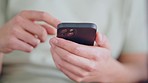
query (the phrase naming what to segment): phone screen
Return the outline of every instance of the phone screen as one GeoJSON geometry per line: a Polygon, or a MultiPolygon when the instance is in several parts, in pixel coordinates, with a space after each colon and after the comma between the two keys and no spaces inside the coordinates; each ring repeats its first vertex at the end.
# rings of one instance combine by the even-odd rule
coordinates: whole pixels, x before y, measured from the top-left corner
{"type": "Polygon", "coordinates": [[[85,45],[90,45],[90,46],[94,45],[94,43],[96,36],[96,28],[97,28],[95,24],[91,23],[62,23],[58,25],[57,32],[57,37],[66,39],[67,40],[73,41],[74,42],[85,45]]]}

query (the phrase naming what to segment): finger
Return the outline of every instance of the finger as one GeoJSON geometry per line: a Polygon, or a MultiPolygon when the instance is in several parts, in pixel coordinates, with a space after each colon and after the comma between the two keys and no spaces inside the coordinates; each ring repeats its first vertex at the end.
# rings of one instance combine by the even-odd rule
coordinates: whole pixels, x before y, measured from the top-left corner
{"type": "Polygon", "coordinates": [[[53,57],[56,67],[60,70],[68,77],[73,80],[75,80],[73,79],[77,77],[78,76],[71,74],[73,73],[71,73],[67,71],[63,68],[60,66],[61,61],[62,62],[60,58],[53,50],[54,48],[51,47],[50,52],[51,50],[52,56],[53,57]]]}
{"type": "Polygon", "coordinates": [[[67,40],[55,37],[56,38],[52,38],[50,41],[50,43],[55,45],[61,48],[66,50],[71,53],[85,58],[90,59],[96,59],[96,56],[95,56],[97,52],[99,56],[100,53],[99,48],[100,47],[95,47],[82,45],[69,41],[67,41],[67,40]]]}
{"type": "Polygon", "coordinates": [[[30,45],[17,39],[14,39],[11,45],[12,45],[11,48],[11,49],[16,50],[20,50],[26,52],[31,52],[33,49],[34,48],[30,45]]]}
{"type": "Polygon", "coordinates": [[[53,49],[55,49],[51,47],[51,50],[52,56],[57,67],[60,69],[60,67],[61,67],[66,70],[72,73],[81,77],[86,77],[84,76],[88,75],[88,72],[76,66],[69,63],[64,60],[61,60],[59,56],[59,55],[56,54],[53,49]]]}
{"type": "Polygon", "coordinates": [[[48,34],[53,35],[55,35],[56,31],[56,29],[49,25],[45,24],[44,25],[40,25],[45,28],[48,34]]]}
{"type": "Polygon", "coordinates": [[[100,33],[96,33],[96,45],[104,48],[111,49],[111,47],[108,40],[106,36],[100,33]]]}
{"type": "Polygon", "coordinates": [[[66,76],[75,81],[79,83],[84,79],[82,78],[81,78],[66,70],[61,67],[61,69],[60,69],[66,76]]]}
{"type": "Polygon", "coordinates": [[[3,48],[5,49],[1,50],[4,54],[10,53],[14,50],[13,49],[9,48],[3,48]]]}
{"type": "Polygon", "coordinates": [[[68,71],[76,75],[76,76],[83,77],[87,76],[89,73],[83,69],[77,66],[73,65],[68,62],[64,60],[59,64],[60,66],[61,67],[67,71],[68,71]]]}
{"type": "Polygon", "coordinates": [[[95,63],[91,60],[85,59],[87,58],[80,57],[76,55],[72,54],[65,50],[55,46],[54,47],[52,46],[53,47],[53,51],[59,56],[60,56],[61,59],[66,61],[67,62],[71,64],[79,67],[87,71],[92,71],[94,69],[95,65],[95,63]]]}
{"type": "Polygon", "coordinates": [[[60,69],[59,63],[60,64],[62,62],[60,57],[54,52],[52,46],[50,49],[52,56],[53,59],[57,68],[60,69]]]}
{"type": "Polygon", "coordinates": [[[57,27],[57,25],[61,22],[59,20],[47,13],[39,11],[27,10],[26,11],[22,11],[19,15],[25,17],[27,19],[38,21],[43,21],[53,26],[53,27],[57,27]]]}
{"type": "Polygon", "coordinates": [[[44,42],[46,40],[47,36],[47,32],[43,27],[28,20],[24,18],[19,17],[20,21],[21,21],[19,25],[25,30],[31,33],[32,34],[39,36],[37,37],[42,41],[40,42],[44,42]]]}
{"type": "Polygon", "coordinates": [[[18,29],[17,34],[19,34],[15,36],[18,38],[18,39],[31,45],[34,47],[36,47],[40,42],[40,40],[36,38],[34,38],[36,37],[31,34],[21,29],[18,29]]]}
{"type": "MultiPolygon", "coordinates": [[[[99,77],[95,76],[89,76],[85,77],[82,81],[82,82],[91,83],[99,83],[97,82],[101,83],[102,81],[97,78],[99,77]]],[[[100,76],[100,78],[101,78],[101,77],[100,76]]]]}

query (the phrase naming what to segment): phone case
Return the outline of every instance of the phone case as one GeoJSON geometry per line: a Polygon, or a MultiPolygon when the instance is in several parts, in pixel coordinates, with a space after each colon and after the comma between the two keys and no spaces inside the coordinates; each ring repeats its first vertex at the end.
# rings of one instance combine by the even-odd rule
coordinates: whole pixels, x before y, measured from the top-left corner
{"type": "Polygon", "coordinates": [[[90,45],[90,46],[94,45],[94,43],[96,36],[96,32],[97,26],[95,24],[91,23],[62,23],[58,25],[57,30],[57,37],[67,39],[65,40],[69,40],[80,44],[86,45],[90,45]]]}

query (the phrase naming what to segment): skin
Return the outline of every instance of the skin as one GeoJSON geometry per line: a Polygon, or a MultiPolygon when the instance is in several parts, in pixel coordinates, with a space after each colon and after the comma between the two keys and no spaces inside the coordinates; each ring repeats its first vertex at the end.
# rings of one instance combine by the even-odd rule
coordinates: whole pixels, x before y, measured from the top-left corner
{"type": "Polygon", "coordinates": [[[58,38],[53,38],[50,40],[52,57],[53,57],[55,63],[58,69],[60,70],[71,79],[77,82],[101,82],[105,83],[109,82],[116,83],[129,83],[134,82],[134,83],[142,80],[147,79],[146,56],[146,54],[144,53],[122,53],[121,58],[120,56],[119,60],[116,60],[111,57],[111,48],[107,39],[104,35],[97,33],[96,41],[96,45],[94,46],[87,46],[78,44],[73,42],[58,38]]]}
{"type": "MultiPolygon", "coordinates": [[[[2,63],[2,59],[3,55],[11,52],[15,50],[18,50],[26,52],[30,52],[39,44],[45,41],[47,37],[47,35],[51,35],[55,34],[56,30],[55,28],[60,22],[60,21],[49,14],[44,12],[38,11],[26,10],[19,13],[19,14],[14,17],[8,22],[2,26],[0,28],[0,65],[3,64],[2,63]],[[37,24],[38,21],[45,22],[45,24],[37,24]]],[[[0,71],[1,70],[1,66],[0,67],[0,71]]]]}
{"type": "MultiPolygon", "coordinates": [[[[94,46],[87,46],[74,43],[63,39],[57,38],[56,37],[51,39],[50,41],[51,47],[51,52],[54,60],[57,67],[58,68],[71,79],[77,82],[117,82],[115,83],[124,82],[136,82],[147,78],[146,65],[146,54],[144,53],[122,53],[119,59],[120,60],[116,60],[111,57],[111,48],[107,39],[105,36],[97,33],[96,41],[96,45],[94,46]]],[[[54,34],[55,32],[54,26],[55,28],[60,22],[60,21],[48,14],[44,12],[32,11],[24,11],[22,12],[21,12],[0,28],[0,64],[2,64],[2,58],[4,54],[9,53],[15,50],[18,50],[26,52],[30,52],[40,43],[45,41],[48,34],[54,34]],[[36,21],[43,21],[47,24],[45,25],[41,25],[34,22],[36,21]]],[[[1,71],[1,66],[0,69],[1,71]]]]}
{"type": "Polygon", "coordinates": [[[52,27],[55,27],[61,22],[52,16],[44,12],[36,11],[26,11],[28,10],[20,12],[18,15],[17,15],[14,17],[8,22],[3,26],[0,29],[0,52],[5,53],[9,53],[13,51],[14,50],[20,50],[26,52],[31,52],[40,42],[44,42],[45,41],[48,34],[55,34],[55,28],[52,27]],[[37,21],[42,21],[46,23],[47,24],[43,24],[43,25],[35,23],[37,21]]]}

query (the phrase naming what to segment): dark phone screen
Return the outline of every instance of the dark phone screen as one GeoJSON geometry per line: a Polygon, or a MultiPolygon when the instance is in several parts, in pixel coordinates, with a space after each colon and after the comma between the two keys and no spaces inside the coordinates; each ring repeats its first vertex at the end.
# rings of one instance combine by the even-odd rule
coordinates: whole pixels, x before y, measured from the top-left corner
{"type": "Polygon", "coordinates": [[[68,27],[64,27],[62,28],[58,28],[57,34],[58,32],[57,37],[67,39],[65,40],[69,40],[80,44],[93,46],[94,44],[94,43],[96,36],[96,29],[92,28],[83,28],[85,27],[81,28],[80,27],[78,28],[79,27],[75,28],[68,27]]]}

